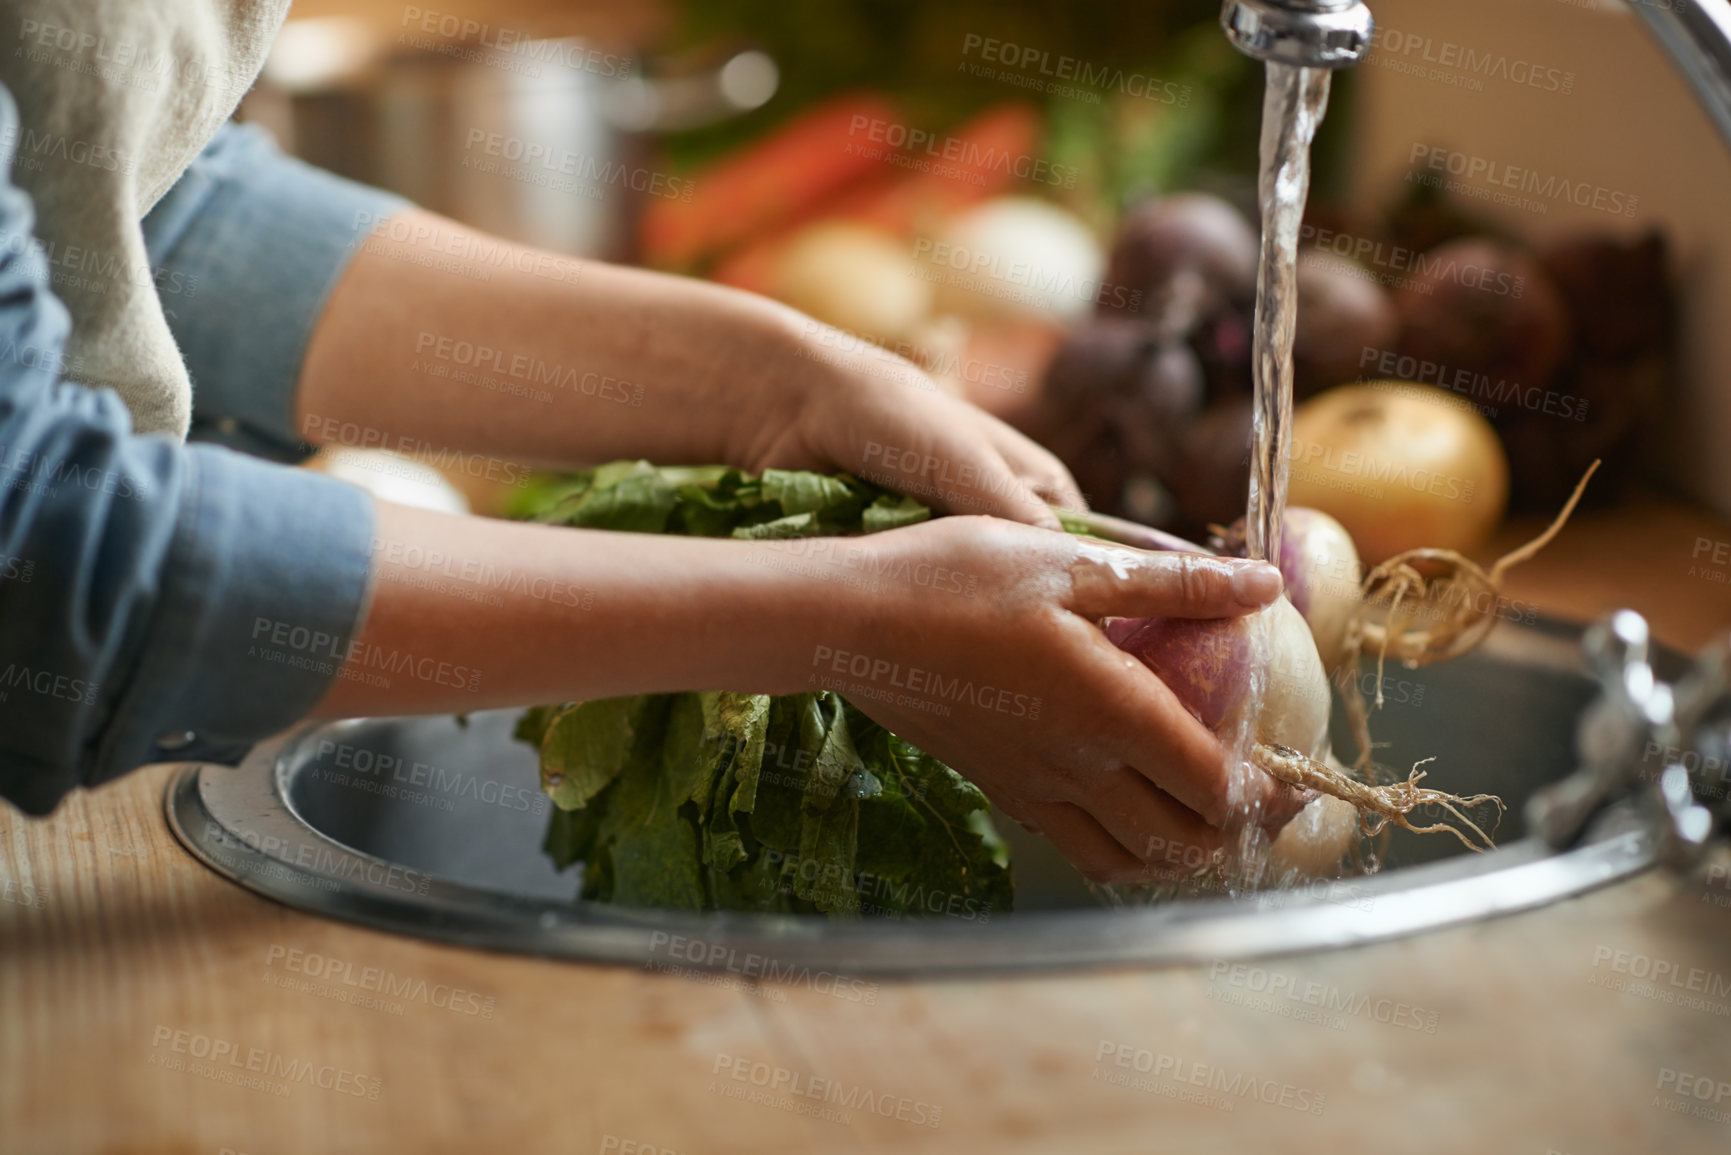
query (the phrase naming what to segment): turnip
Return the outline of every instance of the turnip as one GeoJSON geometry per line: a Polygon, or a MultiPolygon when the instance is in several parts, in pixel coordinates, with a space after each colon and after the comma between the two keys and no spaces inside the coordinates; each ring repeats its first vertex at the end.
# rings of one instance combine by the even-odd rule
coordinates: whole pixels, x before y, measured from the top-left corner
{"type": "MultiPolygon", "coordinates": [[[[1448,831],[1473,850],[1491,847],[1491,838],[1462,808],[1503,803],[1490,795],[1462,797],[1425,787],[1421,761],[1405,779],[1378,785],[1366,780],[1373,772],[1367,708],[1357,680],[1361,656],[1378,656],[1379,707],[1382,664],[1390,656],[1413,668],[1467,653],[1489,634],[1506,570],[1538,553],[1564,527],[1592,476],[1595,463],[1553,523],[1539,537],[1499,559],[1487,570],[1451,549],[1408,550],[1375,567],[1358,583],[1358,555],[1345,528],[1324,513],[1296,507],[1286,510],[1278,566],[1286,583],[1286,597],[1258,614],[1231,620],[1112,619],[1104,623],[1108,638],[1154,670],[1189,710],[1245,761],[1282,781],[1321,794],[1281,830],[1266,859],[1275,879],[1331,873],[1362,835],[1375,836],[1391,824],[1419,833],[1448,831]],[[1330,674],[1340,691],[1360,753],[1351,771],[1335,759],[1328,743],[1330,674]],[[1434,806],[1459,822],[1414,826],[1412,812],[1434,806]]],[[[1165,533],[1100,515],[1063,512],[1068,529],[1144,549],[1243,554],[1242,526],[1218,531],[1210,552],[1165,533]]]]}
{"type": "MultiPolygon", "coordinates": [[[[1328,728],[1331,705],[1327,679],[1305,620],[1290,601],[1282,599],[1258,614],[1224,621],[1177,619],[1120,619],[1107,624],[1108,637],[1159,675],[1189,711],[1232,746],[1292,751],[1322,764],[1330,758],[1328,728]]],[[[1356,809],[1325,794],[1310,802],[1283,830],[1270,849],[1268,862],[1275,881],[1295,875],[1308,878],[1334,873],[1359,835],[1356,809]]]]}
{"type": "MultiPolygon", "coordinates": [[[[1503,806],[1493,795],[1463,797],[1425,787],[1421,761],[1404,780],[1378,784],[1366,780],[1373,773],[1367,709],[1356,680],[1361,655],[1377,653],[1381,662],[1391,653],[1410,668],[1465,653],[1482,640],[1495,620],[1494,610],[1506,569],[1533,556],[1561,530],[1593,473],[1590,469],[1554,523],[1535,540],[1499,559],[1488,571],[1452,550],[1411,550],[1373,569],[1359,585],[1357,550],[1339,523],[1315,510],[1288,509],[1277,564],[1287,584],[1287,597],[1257,614],[1229,620],[1109,619],[1104,624],[1108,639],[1150,667],[1190,711],[1244,761],[1282,781],[1320,794],[1280,831],[1265,859],[1270,882],[1325,876],[1338,871],[1346,855],[1393,824],[1417,833],[1450,832],[1471,849],[1489,849],[1492,837],[1463,811],[1479,805],[1503,806]],[[1360,753],[1352,771],[1335,759],[1328,740],[1331,673],[1340,688],[1360,753]],[[1414,810],[1435,807],[1458,823],[1413,824],[1414,810]]],[[[1155,530],[1095,514],[1064,513],[1068,529],[1144,549],[1210,552],[1155,530]]],[[[1224,553],[1242,553],[1242,529],[1220,530],[1214,544],[1224,553]]]]}
{"type": "Polygon", "coordinates": [[[1290,601],[1282,598],[1258,614],[1220,621],[1166,618],[1118,619],[1107,624],[1107,636],[1120,648],[1136,656],[1165,682],[1188,710],[1212,730],[1232,733],[1249,726],[1248,710],[1261,699],[1255,722],[1255,738],[1258,743],[1294,749],[1315,760],[1327,756],[1330,704],[1328,682],[1305,621],[1290,601]],[[1257,679],[1263,681],[1261,696],[1252,692],[1257,679]]]}
{"type": "Polygon", "coordinates": [[[1282,831],[1270,849],[1269,863],[1276,880],[1334,874],[1360,834],[1375,835],[1389,822],[1417,832],[1448,831],[1477,848],[1458,828],[1444,824],[1413,826],[1408,815],[1419,806],[1436,805],[1456,818],[1487,847],[1491,838],[1458,808],[1496,801],[1487,795],[1461,798],[1419,786],[1425,774],[1416,768],[1407,781],[1375,787],[1355,779],[1331,757],[1328,730],[1331,703],[1327,678],[1305,619],[1284,598],[1257,614],[1221,621],[1166,619],[1120,619],[1107,623],[1108,638],[1151,668],[1200,721],[1222,737],[1228,747],[1245,751],[1244,760],[1284,782],[1320,793],[1282,831]]]}

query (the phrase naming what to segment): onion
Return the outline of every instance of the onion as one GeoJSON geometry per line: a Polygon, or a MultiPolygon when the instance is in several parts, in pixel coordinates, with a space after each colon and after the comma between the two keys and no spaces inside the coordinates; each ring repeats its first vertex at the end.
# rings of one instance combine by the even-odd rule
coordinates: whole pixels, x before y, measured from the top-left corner
{"type": "Polygon", "coordinates": [[[1029,197],[999,197],[958,216],[924,252],[925,275],[935,283],[937,309],[971,319],[1045,318],[1072,321],[1086,314],[1104,291],[1100,280],[1106,259],[1092,232],[1079,218],[1049,203],[1029,197]]]}
{"type": "Polygon", "coordinates": [[[1290,503],[1323,510],[1341,522],[1367,564],[1373,565],[1410,549],[1428,548],[1468,551],[1482,544],[1501,520],[1508,496],[1509,472],[1503,449],[1492,427],[1460,398],[1440,389],[1402,381],[1332,388],[1299,407],[1294,418],[1290,503]]]}
{"type": "Polygon", "coordinates": [[[893,343],[908,337],[928,318],[932,299],[931,287],[916,276],[906,246],[882,230],[846,222],[824,222],[798,233],[779,260],[775,281],[775,294],[780,300],[824,322],[882,343],[893,343]]]}

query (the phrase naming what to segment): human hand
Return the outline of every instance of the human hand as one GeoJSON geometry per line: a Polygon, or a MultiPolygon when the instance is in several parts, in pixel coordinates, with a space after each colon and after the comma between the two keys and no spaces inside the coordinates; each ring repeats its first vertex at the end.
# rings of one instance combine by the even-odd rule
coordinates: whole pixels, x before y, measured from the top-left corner
{"type": "Polygon", "coordinates": [[[1086,510],[1086,499],[1059,458],[1005,423],[942,389],[918,366],[890,352],[790,311],[783,321],[782,359],[767,375],[772,397],[762,410],[768,416],[755,443],[742,454],[744,467],[847,471],[949,513],[990,515],[1054,529],[1059,525],[1049,506],[1086,510]]]}
{"type": "Polygon", "coordinates": [[[1256,813],[1274,831],[1300,809],[1307,797],[1252,767],[1229,773],[1227,751],[1150,669],[1110,643],[1096,622],[1107,616],[1225,618],[1253,612],[1281,595],[1279,572],[1262,563],[1111,547],[997,519],[952,517],[871,537],[876,572],[896,575],[934,564],[971,577],[971,597],[917,589],[880,594],[844,648],[820,647],[813,662],[820,685],[837,690],[876,721],[948,763],[975,783],[1010,817],[1045,834],[1085,876],[1100,882],[1147,882],[1187,873],[1211,859],[1222,844],[1221,828],[1233,814],[1256,813]]]}

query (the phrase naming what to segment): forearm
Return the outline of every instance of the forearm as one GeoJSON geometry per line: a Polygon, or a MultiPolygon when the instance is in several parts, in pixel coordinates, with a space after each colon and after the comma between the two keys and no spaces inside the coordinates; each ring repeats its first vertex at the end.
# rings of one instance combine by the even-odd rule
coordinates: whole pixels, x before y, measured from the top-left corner
{"type": "Polygon", "coordinates": [[[341,655],[341,670],[317,712],[322,716],[464,712],[484,708],[696,689],[786,693],[804,688],[819,644],[837,648],[875,616],[870,597],[804,576],[781,544],[605,532],[456,517],[379,502],[374,546],[375,590],[364,627],[341,655]]]}
{"type": "Polygon", "coordinates": [[[762,298],[685,278],[554,256],[494,239],[413,208],[379,227],[345,271],[318,322],[304,362],[297,397],[297,421],[305,439],[450,447],[554,466],[646,455],[665,462],[741,461],[780,419],[788,376],[813,367],[798,357],[797,314],[762,298]]]}

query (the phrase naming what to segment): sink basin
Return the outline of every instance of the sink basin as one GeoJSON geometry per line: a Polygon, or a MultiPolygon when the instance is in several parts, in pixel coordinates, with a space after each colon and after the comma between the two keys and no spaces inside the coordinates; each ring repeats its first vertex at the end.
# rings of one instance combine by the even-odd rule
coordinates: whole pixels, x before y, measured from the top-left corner
{"type": "MultiPolygon", "coordinates": [[[[1559,854],[1524,836],[1520,816],[1531,793],[1575,770],[1574,733],[1579,714],[1597,692],[1580,656],[1581,627],[1541,619],[1532,624],[1501,623],[1484,646],[1465,658],[1417,671],[1390,666],[1383,678],[1385,706],[1371,718],[1380,763],[1402,767],[1432,756],[1430,784],[1461,794],[1498,793],[1509,806],[1492,853],[1471,853],[1449,835],[1394,831],[1381,873],[1279,892],[1112,907],[1042,841],[1005,822],[1016,878],[1016,913],[991,917],[833,920],[822,916],[699,914],[623,908],[578,900],[579,873],[557,872],[539,848],[551,805],[539,789],[535,753],[509,737],[518,710],[477,713],[462,724],[449,717],[356,720],[304,727],[259,746],[240,767],[190,766],[172,781],[164,803],[172,829],[193,854],[243,886],[296,907],[393,931],[485,948],[614,963],[727,970],[753,977],[797,973],[930,975],[1196,962],[1345,946],[1528,909],[1631,876],[1654,864],[1654,841],[1626,810],[1609,810],[1575,849],[1559,854]]],[[[1661,677],[1674,677],[1686,663],[1668,652],[1656,664],[1661,677]]],[[[1367,662],[1362,685],[1371,695],[1378,675],[1367,662]]],[[[1336,749],[1353,748],[1340,732],[1336,749]]]]}

